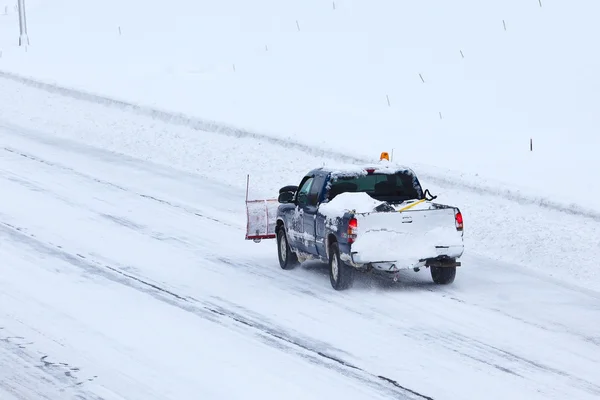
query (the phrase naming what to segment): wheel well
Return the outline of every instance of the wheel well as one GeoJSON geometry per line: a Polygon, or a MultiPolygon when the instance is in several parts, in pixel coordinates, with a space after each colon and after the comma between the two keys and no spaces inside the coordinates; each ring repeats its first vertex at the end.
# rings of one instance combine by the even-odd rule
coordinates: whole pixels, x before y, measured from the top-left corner
{"type": "Polygon", "coordinates": [[[329,234],[327,240],[328,249],[333,243],[337,242],[337,239],[334,234],[329,234]]]}
{"type": "Polygon", "coordinates": [[[285,225],[284,224],[283,221],[279,219],[278,221],[277,219],[275,231],[276,232],[281,228],[285,225]]]}
{"type": "Polygon", "coordinates": [[[337,239],[334,234],[330,233],[327,238],[327,242],[326,253],[328,259],[329,257],[329,252],[332,245],[332,244],[337,242],[337,239]]]}

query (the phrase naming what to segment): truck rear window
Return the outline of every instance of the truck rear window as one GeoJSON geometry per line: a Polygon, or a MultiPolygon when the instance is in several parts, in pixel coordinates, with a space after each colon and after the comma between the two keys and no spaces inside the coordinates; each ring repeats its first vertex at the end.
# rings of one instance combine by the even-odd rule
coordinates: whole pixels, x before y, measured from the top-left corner
{"type": "Polygon", "coordinates": [[[422,188],[414,175],[406,172],[399,172],[395,174],[373,174],[357,176],[345,176],[335,177],[331,182],[331,186],[328,192],[328,199],[330,200],[340,193],[349,192],[365,192],[375,199],[392,203],[399,203],[411,199],[419,199],[423,198],[422,188]]]}

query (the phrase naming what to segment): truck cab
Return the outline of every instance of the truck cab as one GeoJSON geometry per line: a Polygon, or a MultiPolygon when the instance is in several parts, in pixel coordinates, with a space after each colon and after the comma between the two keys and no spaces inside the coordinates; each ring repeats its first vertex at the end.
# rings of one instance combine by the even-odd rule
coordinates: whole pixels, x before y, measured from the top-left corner
{"type": "Polygon", "coordinates": [[[325,227],[323,218],[317,218],[319,205],[325,201],[327,192],[326,185],[330,172],[322,168],[311,171],[303,178],[297,187],[290,186],[282,188],[278,200],[280,204],[277,213],[277,227],[285,226],[291,248],[301,260],[326,258],[326,248],[324,244],[325,227]]]}

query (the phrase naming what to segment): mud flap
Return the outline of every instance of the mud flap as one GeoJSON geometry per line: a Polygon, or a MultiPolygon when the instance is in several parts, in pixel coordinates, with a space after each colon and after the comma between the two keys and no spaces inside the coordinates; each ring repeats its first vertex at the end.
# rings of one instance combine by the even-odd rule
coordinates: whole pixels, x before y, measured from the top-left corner
{"type": "Polygon", "coordinates": [[[246,200],[246,204],[247,226],[245,240],[252,240],[257,243],[264,239],[274,239],[276,236],[275,232],[278,203],[277,199],[255,200],[248,200],[249,178],[249,174],[247,177],[246,200]]]}

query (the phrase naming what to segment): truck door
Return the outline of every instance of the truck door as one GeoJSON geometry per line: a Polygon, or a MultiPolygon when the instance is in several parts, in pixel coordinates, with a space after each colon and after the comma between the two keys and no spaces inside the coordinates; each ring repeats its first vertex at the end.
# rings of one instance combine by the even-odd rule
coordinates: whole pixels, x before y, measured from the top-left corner
{"type": "Polygon", "coordinates": [[[319,213],[319,207],[322,202],[325,201],[326,192],[327,192],[326,186],[329,179],[329,175],[327,176],[323,176],[323,181],[321,184],[321,193],[319,193],[317,203],[317,208],[315,222],[315,240],[317,255],[324,259],[328,258],[326,249],[327,245],[327,239],[326,218],[323,214],[319,213]]]}
{"type": "MultiPolygon", "coordinates": [[[[310,246],[307,239],[307,235],[305,234],[304,221],[304,216],[308,203],[310,191],[314,180],[314,176],[307,176],[302,181],[297,192],[296,203],[296,208],[293,216],[292,217],[292,226],[290,232],[290,240],[292,241],[291,246],[301,252],[308,253],[310,246]]],[[[314,235],[314,231],[313,233],[310,235],[314,235]]]]}
{"type": "Polygon", "coordinates": [[[307,253],[314,255],[318,255],[317,246],[318,241],[322,241],[322,237],[319,237],[316,233],[317,213],[319,198],[323,190],[325,180],[325,176],[315,175],[311,187],[309,191],[306,203],[303,208],[304,234],[306,249],[307,253]]]}

